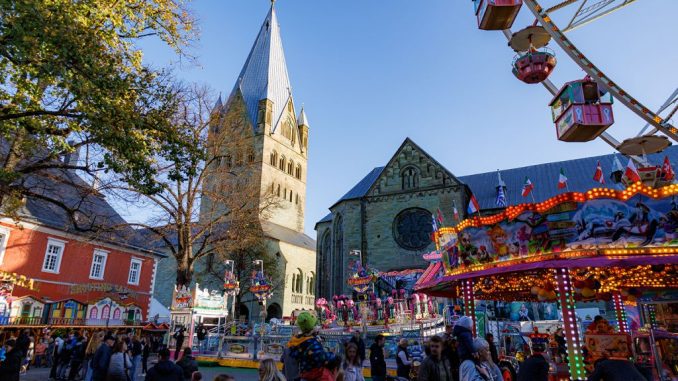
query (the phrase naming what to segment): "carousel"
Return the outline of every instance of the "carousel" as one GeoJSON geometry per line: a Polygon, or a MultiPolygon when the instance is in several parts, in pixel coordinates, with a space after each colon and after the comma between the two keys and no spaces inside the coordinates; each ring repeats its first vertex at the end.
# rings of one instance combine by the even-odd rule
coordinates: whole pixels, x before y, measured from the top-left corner
{"type": "Polygon", "coordinates": [[[469,218],[450,228],[441,228],[433,234],[440,251],[443,274],[418,284],[416,291],[429,295],[463,300],[463,313],[476,320],[476,301],[540,302],[557,304],[559,325],[564,337],[563,354],[551,379],[585,380],[596,353],[615,353],[624,358],[650,362],[650,370],[658,380],[660,373],[674,378],[678,372],[674,358],[675,340],[664,349],[657,345],[657,336],[671,337],[671,333],[657,328],[676,328],[671,322],[662,322],[658,311],[671,316],[670,302],[676,302],[678,283],[678,185],[668,185],[656,188],[636,181],[623,190],[597,188],[584,193],[566,192],[540,203],[531,203],[509,206],[499,214],[469,218]],[[608,301],[615,309],[616,322],[612,322],[610,330],[583,332],[575,312],[575,304],[589,301],[608,301]],[[644,352],[631,341],[648,343],[644,352]]]}

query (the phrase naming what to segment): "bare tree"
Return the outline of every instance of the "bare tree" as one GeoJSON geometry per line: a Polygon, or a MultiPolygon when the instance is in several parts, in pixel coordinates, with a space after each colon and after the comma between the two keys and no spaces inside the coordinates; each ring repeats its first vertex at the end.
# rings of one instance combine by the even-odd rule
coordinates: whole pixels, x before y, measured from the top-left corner
{"type": "MultiPolygon", "coordinates": [[[[176,284],[188,286],[193,279],[196,261],[209,256],[220,259],[246,252],[251,252],[262,245],[264,234],[259,221],[278,207],[279,202],[272,192],[261,192],[258,167],[261,163],[261,158],[256,155],[254,135],[221,134],[225,123],[229,123],[214,102],[207,87],[186,86],[179,93],[179,104],[172,118],[174,128],[193,149],[190,155],[169,152],[156,158],[154,169],[157,173],[156,181],[160,186],[160,192],[146,193],[123,182],[109,189],[127,201],[155,211],[146,223],[132,223],[135,227],[145,229],[149,242],[168,251],[177,261],[176,284]]],[[[244,271],[249,267],[241,262],[238,266],[244,271]]]]}

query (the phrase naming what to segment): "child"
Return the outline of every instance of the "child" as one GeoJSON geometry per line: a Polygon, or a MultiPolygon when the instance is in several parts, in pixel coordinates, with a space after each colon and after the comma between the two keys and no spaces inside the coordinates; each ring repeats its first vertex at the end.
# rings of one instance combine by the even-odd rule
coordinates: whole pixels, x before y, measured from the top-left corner
{"type": "Polygon", "coordinates": [[[288,344],[290,351],[290,356],[299,362],[299,366],[300,378],[309,381],[316,381],[322,379],[325,364],[334,358],[333,354],[325,351],[314,330],[318,319],[309,312],[303,311],[297,316],[296,323],[300,329],[301,333],[291,338],[288,344]]]}
{"type": "Polygon", "coordinates": [[[462,316],[455,325],[453,330],[453,334],[457,339],[458,346],[457,349],[460,363],[466,360],[473,360],[475,352],[474,350],[472,330],[473,322],[471,318],[467,316],[462,316]]]}

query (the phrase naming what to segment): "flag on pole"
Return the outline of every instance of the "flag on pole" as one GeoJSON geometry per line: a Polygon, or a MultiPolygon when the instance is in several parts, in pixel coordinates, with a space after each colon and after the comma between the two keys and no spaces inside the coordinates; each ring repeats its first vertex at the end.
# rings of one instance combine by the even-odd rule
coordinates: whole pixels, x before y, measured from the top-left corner
{"type": "Polygon", "coordinates": [[[613,163],[612,170],[610,175],[610,179],[615,183],[620,183],[624,172],[624,170],[621,163],[618,158],[616,154],[613,163]]]}
{"type": "Polygon", "coordinates": [[[640,175],[639,174],[632,159],[629,159],[629,161],[625,170],[624,174],[626,178],[627,178],[629,182],[636,182],[641,181],[640,175]]]}
{"type": "Polygon", "coordinates": [[[468,214],[478,213],[480,208],[477,200],[473,194],[471,194],[471,196],[467,210],[468,214]]]}
{"type": "Polygon", "coordinates": [[[454,219],[457,221],[459,221],[459,213],[456,207],[456,205],[453,205],[453,211],[454,219]]]}
{"type": "Polygon", "coordinates": [[[666,181],[670,181],[674,179],[675,178],[675,174],[673,170],[669,159],[668,156],[665,156],[663,164],[661,170],[661,176],[662,180],[666,181]]]}
{"type": "Polygon", "coordinates": [[[562,189],[567,187],[567,183],[568,179],[566,176],[563,168],[561,168],[560,171],[558,182],[558,189],[562,189]]]}
{"type": "Polygon", "coordinates": [[[523,186],[522,189],[521,195],[524,197],[528,196],[532,191],[534,188],[534,186],[528,177],[525,177],[525,181],[523,186]]]}
{"type": "Polygon", "coordinates": [[[432,222],[433,232],[438,231],[438,228],[435,216],[432,213],[432,222]]]}
{"type": "Polygon", "coordinates": [[[605,180],[600,162],[600,161],[597,162],[597,166],[593,177],[593,180],[601,184],[605,184],[605,180]]]}
{"type": "Polygon", "coordinates": [[[444,220],[442,213],[440,209],[437,209],[437,220],[442,227],[444,220]]]}
{"type": "Polygon", "coordinates": [[[498,179],[498,184],[496,188],[497,190],[497,195],[496,202],[495,202],[498,207],[507,207],[507,202],[505,192],[505,188],[506,186],[501,177],[501,175],[499,171],[497,171],[498,179]]]}

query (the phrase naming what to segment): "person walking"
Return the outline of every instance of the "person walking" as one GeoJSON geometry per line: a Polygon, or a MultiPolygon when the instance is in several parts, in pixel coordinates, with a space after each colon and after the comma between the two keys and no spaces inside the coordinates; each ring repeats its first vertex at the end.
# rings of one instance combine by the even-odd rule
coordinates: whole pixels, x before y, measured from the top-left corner
{"type": "Polygon", "coordinates": [[[130,350],[131,362],[132,365],[130,369],[130,381],[135,381],[136,377],[137,371],[140,365],[142,353],[142,345],[138,337],[134,336],[131,341],[131,346],[130,350]]]}
{"type": "Polygon", "coordinates": [[[443,341],[441,337],[437,336],[434,336],[429,339],[429,347],[430,355],[423,360],[418,372],[418,381],[453,381],[452,370],[448,359],[442,355],[443,349],[443,341]]]}
{"type": "Polygon", "coordinates": [[[198,364],[194,357],[192,356],[192,352],[191,348],[187,347],[184,349],[182,358],[175,363],[182,369],[183,375],[184,380],[190,380],[191,376],[192,376],[193,372],[198,371],[198,364]]]}
{"type": "Polygon", "coordinates": [[[19,349],[15,340],[10,339],[5,342],[5,359],[0,364],[0,380],[5,381],[20,381],[20,376],[21,364],[24,357],[23,352],[19,349]]]}
{"type": "Polygon", "coordinates": [[[107,381],[129,381],[129,372],[132,366],[130,357],[127,352],[127,345],[124,340],[120,340],[115,344],[113,352],[111,356],[107,373],[107,381]]]}
{"type": "Polygon", "coordinates": [[[79,336],[76,340],[76,343],[73,348],[71,352],[70,365],[70,370],[68,376],[68,380],[71,381],[75,380],[84,361],[85,355],[85,339],[83,336],[79,336]]]}
{"type": "Polygon", "coordinates": [[[108,334],[103,338],[103,344],[98,347],[91,362],[92,366],[92,381],[106,381],[111,356],[113,352],[113,347],[116,341],[112,335],[108,334]]]}
{"type": "Polygon", "coordinates": [[[473,320],[467,316],[462,316],[455,325],[453,330],[453,334],[457,339],[457,351],[460,362],[467,360],[471,360],[474,358],[473,345],[473,335],[472,331],[473,327],[473,320]]]}
{"type": "Polygon", "coordinates": [[[261,361],[258,369],[259,381],[287,381],[284,375],[278,371],[277,367],[273,359],[268,358],[261,361]]]}
{"type": "Polygon", "coordinates": [[[587,380],[588,381],[647,381],[646,379],[630,361],[619,359],[602,359],[597,361],[595,365],[594,370],[587,380]]]}
{"type": "Polygon", "coordinates": [[[50,370],[50,376],[49,374],[50,379],[57,379],[58,374],[57,373],[59,362],[59,356],[63,346],[64,341],[59,335],[55,335],[53,346],[53,349],[50,354],[50,365],[51,363],[50,370]]]}
{"type": "Polygon", "coordinates": [[[532,355],[529,357],[520,365],[517,377],[517,381],[547,381],[548,379],[549,365],[543,355],[546,348],[545,343],[532,343],[532,355]]]}
{"type": "Polygon", "coordinates": [[[184,333],[184,328],[182,327],[175,332],[173,336],[175,340],[175,347],[174,358],[175,362],[177,360],[182,347],[183,347],[183,343],[185,338],[184,333]]]}
{"type": "Polygon", "coordinates": [[[353,334],[349,342],[354,343],[357,347],[358,351],[358,355],[362,364],[366,358],[366,347],[365,343],[360,334],[360,330],[353,330],[353,334]]]}
{"type": "Polygon", "coordinates": [[[145,377],[145,381],[183,381],[183,374],[182,369],[170,360],[170,352],[168,348],[163,348],[158,351],[159,360],[156,365],[149,369],[145,377]]]}
{"type": "Polygon", "coordinates": [[[375,381],[385,381],[386,375],[386,364],[384,356],[384,352],[383,348],[385,344],[385,338],[382,334],[377,335],[374,343],[370,348],[370,360],[372,380],[375,381]]]}
{"type": "Polygon", "coordinates": [[[485,340],[481,338],[476,338],[473,343],[474,352],[478,353],[478,360],[465,360],[460,367],[460,380],[465,381],[503,381],[503,377],[499,368],[493,361],[490,350],[490,344],[485,340]]]}
{"type": "Polygon", "coordinates": [[[92,381],[93,370],[92,365],[94,356],[99,346],[103,344],[104,335],[104,331],[100,331],[95,334],[92,337],[88,342],[85,351],[84,368],[85,366],[85,374],[84,381],[92,381]]]}
{"type": "Polygon", "coordinates": [[[350,342],[346,345],[343,363],[342,365],[344,377],[344,381],[365,381],[363,374],[362,362],[359,356],[359,350],[357,344],[350,342]]]}
{"type": "Polygon", "coordinates": [[[397,374],[398,377],[404,378],[409,380],[412,362],[407,350],[408,342],[406,338],[401,338],[398,345],[396,352],[397,374]]]}
{"type": "Polygon", "coordinates": [[[42,367],[45,362],[45,356],[47,349],[47,345],[44,338],[41,338],[35,346],[35,355],[34,366],[37,368],[42,367]]]}
{"type": "Polygon", "coordinates": [[[142,375],[146,374],[148,370],[148,359],[150,355],[151,349],[151,344],[149,339],[147,338],[143,338],[141,342],[142,346],[142,375]]]}

